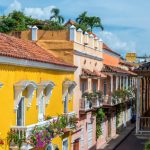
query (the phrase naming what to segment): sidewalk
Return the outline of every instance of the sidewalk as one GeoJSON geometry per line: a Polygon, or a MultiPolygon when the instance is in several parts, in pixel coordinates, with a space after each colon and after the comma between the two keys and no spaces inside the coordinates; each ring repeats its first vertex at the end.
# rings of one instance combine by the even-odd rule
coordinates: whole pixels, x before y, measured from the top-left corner
{"type": "Polygon", "coordinates": [[[135,126],[136,125],[132,124],[131,125],[127,127],[119,134],[118,134],[107,143],[103,145],[102,146],[99,150],[115,150],[115,147],[116,149],[118,145],[127,137],[128,137],[128,136],[135,128],[135,126]]]}

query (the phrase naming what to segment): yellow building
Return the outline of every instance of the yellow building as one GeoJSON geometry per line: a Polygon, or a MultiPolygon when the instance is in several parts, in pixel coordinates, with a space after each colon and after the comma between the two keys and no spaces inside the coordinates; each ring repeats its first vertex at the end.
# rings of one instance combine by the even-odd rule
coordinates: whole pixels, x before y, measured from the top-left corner
{"type": "Polygon", "coordinates": [[[136,61],[136,56],[137,58],[136,53],[127,53],[126,56],[126,60],[129,62],[135,63],[136,61]]]}
{"type": "MultiPolygon", "coordinates": [[[[67,63],[62,60],[58,59],[48,52],[38,46],[33,42],[26,41],[2,34],[0,32],[0,81],[1,85],[0,92],[0,131],[1,133],[0,138],[4,141],[4,145],[0,146],[0,149],[18,149],[18,145],[13,140],[9,145],[7,142],[7,134],[10,130],[17,134],[20,139],[24,134],[25,139],[29,137],[32,130],[36,127],[42,127],[47,126],[50,122],[54,121],[53,118],[57,118],[58,115],[63,114],[67,114],[67,118],[74,115],[73,108],[73,103],[72,92],[75,86],[74,77],[74,72],[76,69],[76,67],[67,63]],[[45,118],[49,116],[53,117],[48,120],[45,118]]],[[[60,136],[58,136],[52,140],[53,144],[58,146],[59,150],[64,149],[69,150],[71,145],[70,140],[70,131],[60,136]]],[[[30,143],[23,142],[20,149],[30,149],[34,147],[30,143]]],[[[51,147],[52,150],[53,145],[51,143],[51,147]]],[[[67,125],[66,129],[70,128],[67,125]]]]}

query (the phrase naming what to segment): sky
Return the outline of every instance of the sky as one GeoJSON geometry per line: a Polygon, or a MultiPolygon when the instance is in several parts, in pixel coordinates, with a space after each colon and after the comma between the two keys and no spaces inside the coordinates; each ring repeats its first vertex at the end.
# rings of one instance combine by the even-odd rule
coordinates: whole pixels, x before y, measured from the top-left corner
{"type": "Polygon", "coordinates": [[[74,19],[80,14],[85,11],[87,11],[89,16],[97,16],[101,18],[102,23],[104,27],[104,31],[97,29],[94,31],[98,36],[100,38],[111,48],[115,51],[118,52],[124,56],[128,52],[136,52],[138,56],[146,55],[150,55],[150,46],[149,48],[150,42],[150,0],[0,0],[0,15],[7,14],[13,10],[21,10],[27,15],[31,16],[35,18],[44,19],[48,19],[51,15],[50,10],[55,7],[59,8],[61,15],[63,15],[66,21],[70,19],[76,20],[74,19]]]}

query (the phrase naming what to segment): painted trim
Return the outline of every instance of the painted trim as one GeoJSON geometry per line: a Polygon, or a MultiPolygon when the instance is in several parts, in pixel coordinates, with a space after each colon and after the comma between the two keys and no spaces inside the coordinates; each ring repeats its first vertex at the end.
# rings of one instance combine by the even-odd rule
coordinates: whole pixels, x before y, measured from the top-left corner
{"type": "Polygon", "coordinates": [[[98,57],[95,55],[91,54],[87,52],[85,52],[78,50],[74,50],[74,54],[80,56],[89,58],[94,59],[100,61],[104,60],[102,59],[104,58],[98,57]]]}
{"type": "Polygon", "coordinates": [[[102,52],[106,54],[108,54],[115,57],[120,58],[120,56],[112,52],[106,51],[108,50],[103,49],[102,52]]]}
{"type": "Polygon", "coordinates": [[[22,66],[34,68],[46,69],[50,70],[48,69],[53,70],[58,70],[70,72],[73,72],[77,69],[72,67],[66,66],[62,66],[60,65],[47,63],[35,61],[23,59],[13,58],[12,57],[0,56],[0,64],[5,64],[18,66],[22,66]]]}

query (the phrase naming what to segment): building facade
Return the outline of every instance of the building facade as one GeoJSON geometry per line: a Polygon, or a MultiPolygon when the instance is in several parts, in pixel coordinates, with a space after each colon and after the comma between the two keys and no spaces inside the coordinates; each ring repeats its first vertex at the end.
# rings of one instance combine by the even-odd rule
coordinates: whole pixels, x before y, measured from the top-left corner
{"type": "MultiPolygon", "coordinates": [[[[0,33],[0,69],[1,75],[0,79],[1,85],[1,89],[0,93],[1,95],[0,116],[1,120],[0,127],[1,137],[4,142],[4,145],[2,145],[1,149],[18,149],[18,143],[20,139],[24,136],[24,141],[31,135],[31,131],[35,129],[35,127],[43,127],[47,126],[56,118],[60,115],[64,114],[69,117],[76,114],[73,110],[73,97],[72,93],[75,86],[74,77],[74,72],[76,69],[76,67],[65,62],[55,57],[51,54],[34,43],[29,41],[22,40],[6,35],[0,33]],[[9,137],[10,143],[7,143],[8,138],[8,132],[10,134],[10,130],[14,133],[9,137]]],[[[52,140],[52,144],[49,145],[49,148],[54,149],[56,146],[60,149],[70,149],[71,141],[71,136],[70,132],[69,127],[65,127],[68,129],[66,133],[53,139],[52,140]]],[[[35,147],[27,142],[22,142],[20,149],[31,149],[35,147]]]]}

